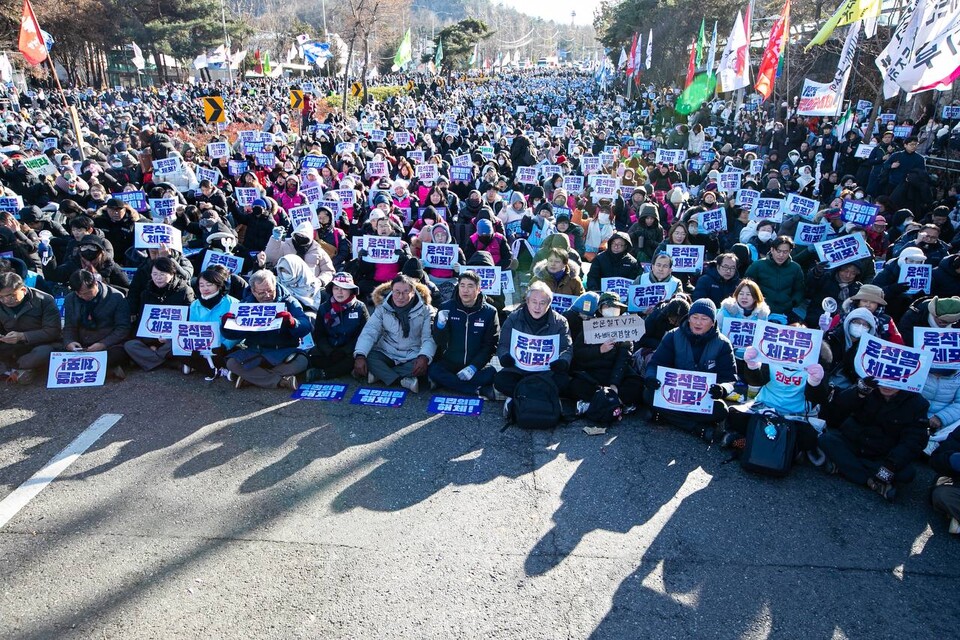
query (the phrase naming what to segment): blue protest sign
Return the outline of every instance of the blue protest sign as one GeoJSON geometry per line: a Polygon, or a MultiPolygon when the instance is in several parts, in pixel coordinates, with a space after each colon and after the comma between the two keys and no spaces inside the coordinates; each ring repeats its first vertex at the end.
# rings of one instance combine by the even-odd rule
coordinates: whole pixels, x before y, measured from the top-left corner
{"type": "Polygon", "coordinates": [[[344,398],[348,386],[344,384],[318,384],[310,383],[300,385],[296,391],[290,397],[294,399],[298,399],[324,401],[340,401],[344,398]]]}
{"type": "Polygon", "coordinates": [[[355,392],[350,401],[350,404],[356,405],[398,408],[402,406],[407,395],[407,391],[391,389],[381,389],[365,387],[361,387],[355,392]]]}
{"type": "Polygon", "coordinates": [[[430,413],[440,413],[449,415],[470,416],[477,416],[482,413],[483,403],[483,399],[462,397],[434,395],[430,400],[427,411],[430,413]]]}

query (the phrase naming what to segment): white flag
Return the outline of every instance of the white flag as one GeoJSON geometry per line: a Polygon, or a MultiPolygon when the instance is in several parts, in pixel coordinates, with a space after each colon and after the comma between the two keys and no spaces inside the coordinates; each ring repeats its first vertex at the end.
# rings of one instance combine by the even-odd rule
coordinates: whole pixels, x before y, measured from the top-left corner
{"type": "Polygon", "coordinates": [[[739,55],[743,52],[748,52],[748,43],[742,15],[739,11],[722,55],[717,73],[723,93],[749,86],[749,67],[748,58],[744,55],[739,55]]]}
{"type": "Polygon", "coordinates": [[[627,63],[628,55],[624,48],[622,46],[620,57],[617,66],[618,69],[624,69],[627,63]]]}
{"type": "Polygon", "coordinates": [[[206,54],[201,54],[196,57],[193,63],[194,68],[198,70],[204,69],[208,67],[208,62],[206,54]]]}
{"type": "Polygon", "coordinates": [[[646,58],[645,67],[650,70],[652,63],[652,29],[649,30],[648,40],[646,52],[646,58]]]}
{"type": "Polygon", "coordinates": [[[9,58],[6,53],[0,54],[0,81],[7,82],[12,81],[13,69],[9,58]]]}
{"type": "Polygon", "coordinates": [[[714,66],[716,57],[717,35],[717,23],[715,20],[712,37],[707,60],[707,65],[706,69],[708,74],[712,76],[714,73],[714,66]]]}
{"type": "Polygon", "coordinates": [[[138,45],[134,41],[132,44],[132,48],[134,55],[132,61],[135,67],[139,70],[145,69],[145,60],[143,56],[142,51],[138,45]]]}
{"type": "Polygon", "coordinates": [[[636,74],[643,69],[642,64],[643,61],[642,56],[643,49],[642,48],[642,34],[638,34],[638,40],[633,62],[634,72],[635,76],[636,74]]]}
{"type": "Polygon", "coordinates": [[[936,85],[957,69],[948,69],[950,59],[955,59],[956,53],[940,50],[941,44],[956,49],[953,40],[960,16],[955,8],[956,2],[941,2],[937,0],[918,0],[912,12],[906,11],[890,42],[877,59],[876,63],[884,80],[884,94],[887,99],[895,96],[901,88],[909,93],[923,87],[925,79],[936,85]]]}

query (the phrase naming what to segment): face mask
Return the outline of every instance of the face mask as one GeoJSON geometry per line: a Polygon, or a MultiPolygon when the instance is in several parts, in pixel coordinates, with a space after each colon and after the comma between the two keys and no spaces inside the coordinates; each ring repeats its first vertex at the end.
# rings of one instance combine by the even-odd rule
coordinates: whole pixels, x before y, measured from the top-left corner
{"type": "Polygon", "coordinates": [[[121,169],[123,165],[122,162],[111,162],[110,165],[113,169],[117,170],[121,169]]]}
{"type": "Polygon", "coordinates": [[[601,310],[601,315],[604,317],[616,317],[620,316],[621,309],[614,307],[606,307],[601,310]]]}
{"type": "Polygon", "coordinates": [[[867,327],[860,324],[854,324],[852,323],[849,327],[848,331],[851,338],[858,339],[864,335],[867,331],[867,327]]]}
{"type": "Polygon", "coordinates": [[[855,195],[855,199],[859,200],[863,198],[864,197],[864,193],[862,192],[856,192],[855,195]]]}
{"type": "Polygon", "coordinates": [[[81,257],[89,261],[95,260],[100,254],[99,250],[95,249],[82,249],[80,252],[81,257]]]}
{"type": "Polygon", "coordinates": [[[758,233],[758,238],[763,242],[768,242],[774,238],[774,233],[767,231],[762,231],[758,233]]]}
{"type": "Polygon", "coordinates": [[[598,222],[601,224],[609,224],[610,220],[610,215],[607,213],[600,213],[598,216],[598,222]]]}
{"type": "Polygon", "coordinates": [[[691,225],[688,229],[690,235],[697,235],[699,232],[698,226],[694,225],[691,225]]]}
{"type": "Polygon", "coordinates": [[[209,295],[205,295],[201,294],[201,298],[204,300],[209,300],[214,298],[220,295],[220,291],[217,291],[209,295]]]}

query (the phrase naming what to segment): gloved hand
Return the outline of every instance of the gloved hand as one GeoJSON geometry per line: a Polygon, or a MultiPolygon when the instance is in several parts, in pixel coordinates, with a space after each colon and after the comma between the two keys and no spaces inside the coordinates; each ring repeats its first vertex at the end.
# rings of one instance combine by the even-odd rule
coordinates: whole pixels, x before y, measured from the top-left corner
{"type": "Polygon", "coordinates": [[[445,310],[442,310],[438,312],[436,320],[436,325],[438,329],[444,329],[448,320],[449,316],[449,311],[445,310]]]}
{"type": "Polygon", "coordinates": [[[891,290],[895,295],[900,294],[904,294],[908,291],[910,287],[909,283],[898,283],[891,286],[891,290]]]}
{"type": "Polygon", "coordinates": [[[398,248],[394,250],[394,254],[398,256],[400,256],[404,254],[404,252],[402,248],[398,248]]]}
{"type": "Polygon", "coordinates": [[[234,319],[236,317],[234,313],[228,312],[221,316],[221,323],[224,324],[230,319],[234,319]]]}
{"type": "Polygon", "coordinates": [[[744,359],[749,369],[754,370],[758,369],[762,366],[759,360],[759,351],[753,346],[748,346],[744,352],[744,359]]]}
{"type": "Polygon", "coordinates": [[[882,465],[877,471],[874,477],[880,481],[888,484],[892,484],[894,477],[894,472],[882,465]]]}
{"type": "Polygon", "coordinates": [[[819,318],[818,322],[818,326],[821,331],[827,331],[829,328],[832,321],[832,316],[829,312],[824,312],[819,318]]]}
{"type": "Polygon", "coordinates": [[[358,257],[363,258],[369,255],[369,254],[368,250],[364,249],[360,249],[358,252],[358,257]]]}
{"type": "Polygon", "coordinates": [[[471,365],[460,370],[457,374],[458,378],[463,381],[470,381],[474,376],[477,370],[475,366],[471,365]]]}
{"type": "Polygon", "coordinates": [[[865,397],[874,391],[879,385],[875,377],[871,376],[866,377],[857,381],[857,387],[858,393],[861,397],[865,397]]]}
{"type": "Polygon", "coordinates": [[[808,383],[812,386],[818,386],[823,380],[825,373],[823,367],[818,363],[816,363],[805,368],[808,374],[808,383]]]}
{"type": "Polygon", "coordinates": [[[361,379],[362,381],[366,380],[368,374],[367,361],[365,356],[356,354],[353,372],[354,377],[361,379]]]}
{"type": "Polygon", "coordinates": [[[283,239],[285,231],[283,227],[277,226],[272,229],[272,238],[279,241],[283,239]]]}
{"type": "Polygon", "coordinates": [[[653,390],[657,390],[662,386],[660,381],[655,377],[651,376],[646,378],[644,382],[647,389],[653,390]]]}
{"type": "Polygon", "coordinates": [[[554,372],[561,373],[567,372],[569,368],[569,364],[566,360],[560,359],[553,361],[550,365],[550,370],[554,372]]]}
{"type": "Polygon", "coordinates": [[[286,311],[278,312],[275,317],[282,319],[283,323],[284,324],[293,329],[297,324],[296,320],[290,313],[286,311]]]}
{"type": "Polygon", "coordinates": [[[718,400],[724,398],[727,394],[723,387],[718,384],[714,384],[710,386],[709,391],[711,398],[718,400]]]}
{"type": "Polygon", "coordinates": [[[499,357],[500,364],[504,367],[511,367],[515,366],[515,361],[513,357],[508,354],[506,354],[499,357]]]}
{"type": "Polygon", "coordinates": [[[410,375],[414,377],[420,377],[426,374],[429,366],[429,361],[427,357],[422,354],[415,359],[413,369],[410,375]]]}

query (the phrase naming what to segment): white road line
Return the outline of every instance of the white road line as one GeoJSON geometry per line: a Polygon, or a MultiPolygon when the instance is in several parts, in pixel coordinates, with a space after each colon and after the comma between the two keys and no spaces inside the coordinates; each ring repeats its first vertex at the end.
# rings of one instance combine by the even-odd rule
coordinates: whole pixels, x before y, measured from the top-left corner
{"type": "Polygon", "coordinates": [[[48,485],[62,473],[82,454],[122,418],[122,414],[104,414],[93,423],[41,469],[0,502],[0,529],[4,526],[24,507],[48,485]]]}

